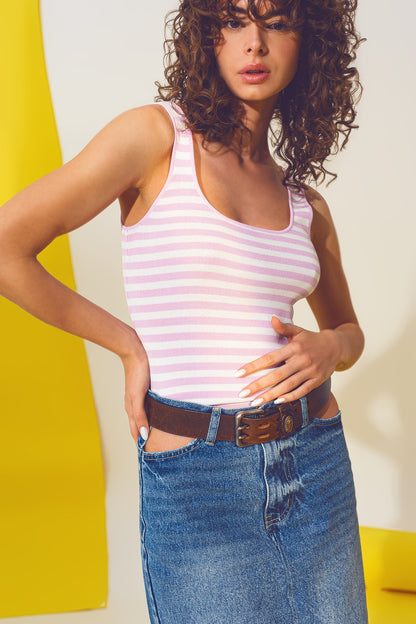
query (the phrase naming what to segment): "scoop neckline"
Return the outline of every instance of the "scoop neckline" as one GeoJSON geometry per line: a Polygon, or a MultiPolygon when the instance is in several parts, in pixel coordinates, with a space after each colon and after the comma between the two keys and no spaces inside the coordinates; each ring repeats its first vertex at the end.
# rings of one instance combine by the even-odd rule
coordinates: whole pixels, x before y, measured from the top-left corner
{"type": "Polygon", "coordinates": [[[244,223],[226,215],[217,209],[207,198],[200,185],[197,174],[196,167],[194,141],[192,132],[188,127],[185,131],[189,134],[191,145],[192,173],[197,192],[204,201],[207,206],[218,215],[224,219],[234,224],[253,230],[270,233],[284,233],[290,231],[293,225],[294,217],[294,211],[292,199],[292,194],[289,188],[287,188],[289,207],[289,223],[284,229],[271,229],[244,223]]]}
{"type": "MultiPolygon", "coordinates": [[[[181,132],[187,135],[190,141],[190,153],[192,164],[192,175],[195,186],[195,189],[208,208],[219,217],[232,224],[248,230],[272,234],[281,234],[289,232],[292,229],[294,221],[294,211],[292,193],[289,187],[287,189],[290,216],[289,223],[285,229],[274,229],[264,228],[245,223],[232,218],[219,211],[207,198],[202,189],[199,182],[196,170],[195,153],[193,135],[191,129],[185,126],[183,130],[178,129],[176,122],[178,116],[181,122],[185,122],[185,117],[183,112],[179,105],[175,103],[174,107],[171,102],[154,102],[165,108],[171,120],[174,130],[174,139],[172,147],[171,156],[168,175],[160,191],[147,212],[139,221],[130,225],[126,225],[121,218],[121,228],[126,231],[135,228],[145,220],[153,210],[158,201],[164,194],[173,174],[178,138],[178,133],[181,132]]],[[[285,171],[281,166],[283,173],[285,171]]]]}

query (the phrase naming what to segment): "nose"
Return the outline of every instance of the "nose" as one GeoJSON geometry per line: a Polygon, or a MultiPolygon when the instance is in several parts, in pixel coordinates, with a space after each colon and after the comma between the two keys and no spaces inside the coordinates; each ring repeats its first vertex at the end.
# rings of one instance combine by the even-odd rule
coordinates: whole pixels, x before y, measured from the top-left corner
{"type": "Polygon", "coordinates": [[[254,55],[263,55],[267,54],[268,50],[267,45],[265,41],[264,32],[262,28],[258,25],[253,22],[246,28],[247,37],[245,45],[245,50],[247,54],[254,55]]]}

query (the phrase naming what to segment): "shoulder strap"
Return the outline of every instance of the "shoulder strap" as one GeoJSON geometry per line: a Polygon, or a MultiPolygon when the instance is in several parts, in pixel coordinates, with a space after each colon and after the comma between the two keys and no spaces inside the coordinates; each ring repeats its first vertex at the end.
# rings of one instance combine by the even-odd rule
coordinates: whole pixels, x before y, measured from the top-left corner
{"type": "Polygon", "coordinates": [[[170,101],[166,102],[157,102],[155,103],[163,107],[168,113],[172,120],[175,130],[175,134],[178,132],[183,132],[187,130],[184,114],[179,105],[170,101]]]}
{"type": "Polygon", "coordinates": [[[298,191],[289,186],[288,191],[290,195],[290,199],[293,213],[292,217],[294,226],[303,230],[307,233],[310,234],[311,225],[313,216],[313,211],[311,206],[306,197],[305,191],[303,189],[298,191]]]}

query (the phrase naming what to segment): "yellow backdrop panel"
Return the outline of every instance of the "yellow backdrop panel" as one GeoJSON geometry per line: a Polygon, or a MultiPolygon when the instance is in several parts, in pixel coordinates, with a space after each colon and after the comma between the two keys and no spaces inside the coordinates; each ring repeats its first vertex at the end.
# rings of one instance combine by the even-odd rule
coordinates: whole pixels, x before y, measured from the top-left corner
{"type": "Polygon", "coordinates": [[[360,527],[369,614],[369,624],[416,624],[416,533],[396,531],[365,527],[360,527]]]}
{"type": "MultiPolygon", "coordinates": [[[[99,433],[84,346],[81,340],[44,325],[2,298],[0,304],[0,339],[1,343],[0,400],[0,617],[104,607],[107,595],[107,558],[104,498],[105,494],[99,433]]],[[[38,0],[0,0],[0,204],[34,180],[62,163],[44,60],[38,0]]],[[[42,263],[69,286],[74,287],[68,240],[63,236],[42,254],[42,263]]]]}

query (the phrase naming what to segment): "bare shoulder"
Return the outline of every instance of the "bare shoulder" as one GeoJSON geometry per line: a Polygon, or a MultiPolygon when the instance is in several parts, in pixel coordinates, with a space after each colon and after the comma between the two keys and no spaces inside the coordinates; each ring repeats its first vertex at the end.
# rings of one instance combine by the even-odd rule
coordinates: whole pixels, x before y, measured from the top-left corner
{"type": "Polygon", "coordinates": [[[307,200],[311,206],[313,210],[315,217],[315,213],[319,214],[323,216],[330,216],[330,212],[329,207],[326,201],[322,195],[315,189],[309,186],[307,186],[305,190],[305,195],[307,200]]]}
{"type": "Polygon", "coordinates": [[[113,119],[102,131],[106,136],[123,143],[128,142],[132,147],[136,146],[139,150],[145,148],[147,153],[151,152],[164,151],[171,148],[174,138],[174,130],[168,114],[163,107],[156,104],[150,104],[144,106],[133,108],[125,111],[113,119]]]}
{"type": "Polygon", "coordinates": [[[169,139],[173,138],[174,134],[172,123],[168,114],[164,107],[157,104],[150,104],[133,108],[125,111],[116,117],[112,123],[117,123],[131,130],[139,130],[140,134],[149,133],[154,134],[161,138],[165,137],[169,139]]]}
{"type": "Polygon", "coordinates": [[[332,238],[336,240],[336,236],[335,227],[328,204],[322,195],[315,189],[308,186],[305,190],[305,195],[307,200],[311,206],[313,211],[313,217],[311,231],[311,238],[315,245],[321,245],[327,240],[332,238]]]}
{"type": "Polygon", "coordinates": [[[163,107],[156,104],[151,104],[144,106],[130,109],[123,112],[108,123],[69,164],[69,169],[95,169],[99,168],[107,174],[105,170],[111,169],[117,179],[120,192],[132,187],[139,188],[152,170],[162,161],[169,157],[174,139],[174,130],[168,114],[163,107]]]}

